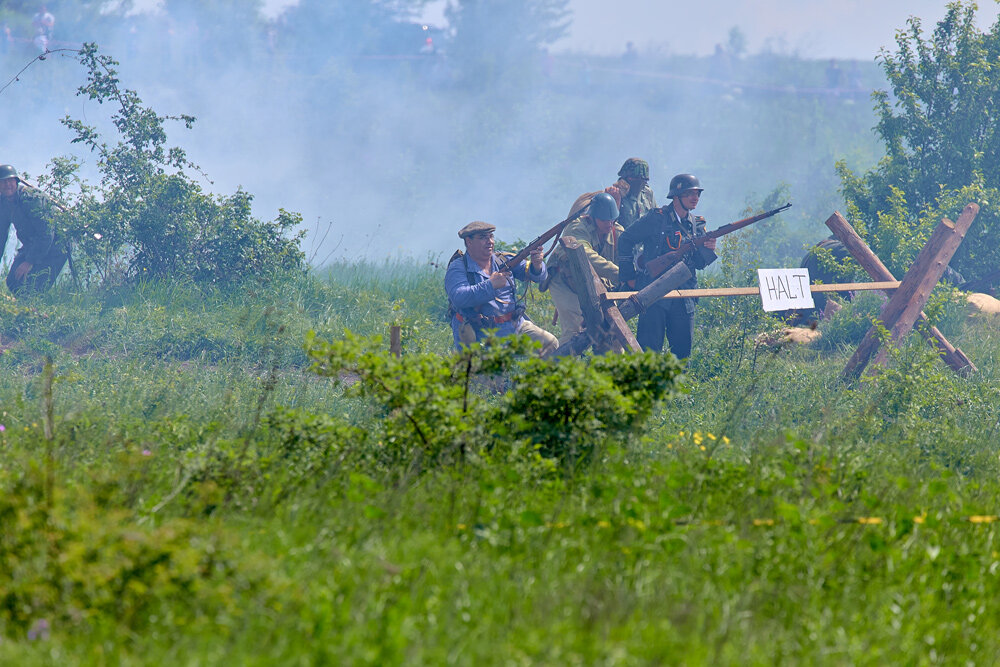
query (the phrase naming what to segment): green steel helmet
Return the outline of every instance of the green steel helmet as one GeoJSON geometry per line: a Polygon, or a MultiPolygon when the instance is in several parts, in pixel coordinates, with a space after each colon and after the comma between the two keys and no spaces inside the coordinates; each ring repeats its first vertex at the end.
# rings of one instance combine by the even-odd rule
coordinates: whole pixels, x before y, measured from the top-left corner
{"type": "Polygon", "coordinates": [[[633,157],[626,160],[619,171],[618,176],[622,178],[640,178],[649,179],[649,166],[646,161],[635,157],[633,157]]]}
{"type": "Polygon", "coordinates": [[[618,206],[613,197],[609,194],[602,192],[595,195],[590,203],[589,214],[592,218],[603,220],[617,220],[619,216],[618,206]]]}
{"type": "Polygon", "coordinates": [[[673,198],[677,197],[683,192],[689,190],[696,190],[701,192],[705,189],[700,185],[699,179],[694,175],[685,173],[674,176],[669,183],[669,191],[666,198],[673,198]]]}
{"type": "Polygon", "coordinates": [[[0,166],[0,180],[4,180],[9,178],[13,178],[17,179],[18,175],[16,170],[12,165],[4,164],[0,166]]]}

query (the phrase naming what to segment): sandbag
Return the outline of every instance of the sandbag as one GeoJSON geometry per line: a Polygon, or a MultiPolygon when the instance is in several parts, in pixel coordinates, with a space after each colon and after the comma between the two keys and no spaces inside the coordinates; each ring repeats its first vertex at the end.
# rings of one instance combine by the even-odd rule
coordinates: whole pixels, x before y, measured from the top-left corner
{"type": "Polygon", "coordinates": [[[993,316],[1000,315],[1000,301],[992,296],[982,293],[970,293],[967,298],[970,308],[970,315],[982,315],[993,316]]]}
{"type": "Polygon", "coordinates": [[[803,327],[789,327],[777,331],[765,333],[758,335],[756,339],[757,344],[772,347],[779,347],[796,344],[799,345],[808,345],[822,338],[819,330],[813,328],[803,327]]]}

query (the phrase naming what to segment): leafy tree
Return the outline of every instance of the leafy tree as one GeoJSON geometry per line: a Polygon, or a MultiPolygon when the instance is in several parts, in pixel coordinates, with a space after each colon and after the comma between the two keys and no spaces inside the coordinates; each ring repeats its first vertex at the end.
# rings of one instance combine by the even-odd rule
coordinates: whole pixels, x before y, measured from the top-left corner
{"type": "Polygon", "coordinates": [[[450,50],[453,62],[460,69],[467,84],[488,85],[507,75],[519,78],[523,77],[534,59],[547,47],[565,35],[569,26],[568,0],[509,0],[501,4],[487,0],[456,0],[447,6],[445,13],[450,27],[454,34],[450,50]]]}
{"type": "Polygon", "coordinates": [[[745,34],[738,26],[734,26],[729,29],[726,48],[727,52],[736,58],[741,58],[746,54],[747,46],[747,40],[745,34]]]}
{"type": "Polygon", "coordinates": [[[134,91],[120,88],[114,59],[99,53],[93,44],[84,44],[80,57],[89,77],[77,94],[116,107],[110,119],[118,135],[117,141],[107,141],[95,127],[67,117],[62,122],[77,134],[74,143],[82,143],[97,154],[101,181],[97,186],[79,180],[76,161],[64,158],[53,161],[50,175],[41,181],[48,190],[73,205],[58,214],[57,235],[74,245],[76,278],[104,283],[159,277],[173,277],[213,283],[247,279],[265,279],[277,271],[302,268],[305,259],[299,247],[301,233],[289,236],[301,217],[282,211],[275,222],[263,222],[250,215],[251,196],[241,190],[228,198],[206,194],[188,172],[197,170],[181,148],[167,146],[166,122],[178,121],[190,128],[195,120],[192,116],[162,116],[145,105],[134,91]]]}
{"type": "Polygon", "coordinates": [[[879,121],[875,129],[886,145],[887,156],[872,170],[858,177],[842,163],[837,164],[851,221],[893,271],[902,275],[942,216],[953,217],[971,200],[983,207],[974,226],[951,264],[968,278],[976,278],[1000,265],[1000,198],[1000,134],[997,129],[1000,82],[1000,21],[987,32],[979,31],[974,22],[977,5],[973,2],[953,2],[930,36],[924,35],[920,18],[910,17],[906,28],[896,33],[897,51],[882,50],[879,58],[892,90],[874,94],[879,121]]]}
{"type": "MultiPolygon", "coordinates": [[[[331,56],[349,56],[364,53],[377,53],[385,42],[398,32],[402,21],[412,19],[429,0],[303,0],[287,11],[284,20],[290,37],[294,44],[292,52],[306,60],[323,63],[331,56]]],[[[417,41],[412,49],[415,54],[420,45],[417,41]]]]}

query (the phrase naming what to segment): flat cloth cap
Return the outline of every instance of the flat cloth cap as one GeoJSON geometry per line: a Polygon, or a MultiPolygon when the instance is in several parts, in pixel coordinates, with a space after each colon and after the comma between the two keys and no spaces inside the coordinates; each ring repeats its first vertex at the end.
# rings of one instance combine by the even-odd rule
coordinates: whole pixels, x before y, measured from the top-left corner
{"type": "Polygon", "coordinates": [[[462,228],[458,233],[458,234],[461,239],[465,239],[470,236],[479,233],[493,233],[496,229],[495,225],[480,221],[473,221],[462,228]]]}

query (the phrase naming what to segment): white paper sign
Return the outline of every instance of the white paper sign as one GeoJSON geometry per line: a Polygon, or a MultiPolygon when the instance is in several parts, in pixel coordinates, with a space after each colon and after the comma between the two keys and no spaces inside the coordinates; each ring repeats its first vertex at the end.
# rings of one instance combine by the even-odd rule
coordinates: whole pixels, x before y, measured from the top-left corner
{"type": "Polygon", "coordinates": [[[771,312],[790,309],[810,309],[815,306],[810,288],[810,280],[807,267],[793,269],[758,269],[759,288],[764,311],[771,312]]]}

